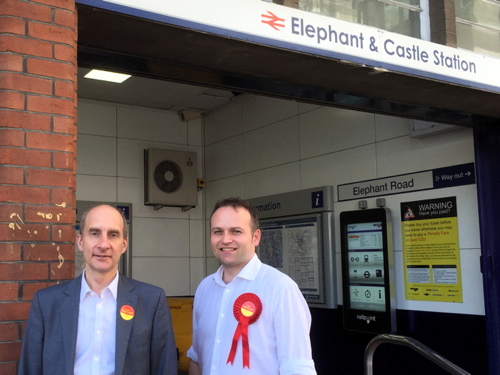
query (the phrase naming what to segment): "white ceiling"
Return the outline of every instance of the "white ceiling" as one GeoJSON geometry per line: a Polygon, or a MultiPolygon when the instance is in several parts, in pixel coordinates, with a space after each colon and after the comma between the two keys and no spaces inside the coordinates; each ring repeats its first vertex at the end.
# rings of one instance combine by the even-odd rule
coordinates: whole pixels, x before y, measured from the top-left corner
{"type": "Polygon", "coordinates": [[[184,84],[173,82],[133,76],[120,84],[89,79],[83,76],[91,69],[79,67],[78,70],[78,97],[88,99],[153,108],[168,110],[177,112],[181,110],[190,109],[203,113],[219,107],[227,103],[234,96],[232,92],[223,90],[184,84]]]}

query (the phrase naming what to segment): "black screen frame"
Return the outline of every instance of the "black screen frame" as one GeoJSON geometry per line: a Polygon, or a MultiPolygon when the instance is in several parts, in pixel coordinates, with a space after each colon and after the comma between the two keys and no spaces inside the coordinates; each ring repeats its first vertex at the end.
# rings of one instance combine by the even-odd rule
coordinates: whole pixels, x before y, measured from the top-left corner
{"type": "Polygon", "coordinates": [[[387,208],[377,208],[375,209],[369,209],[353,211],[347,211],[340,213],[340,230],[341,252],[342,276],[343,306],[343,315],[344,327],[349,330],[361,331],[375,333],[394,333],[396,328],[393,277],[393,260],[392,227],[390,212],[387,208]],[[359,285],[360,289],[364,286],[368,286],[368,283],[359,282],[355,283],[351,281],[349,273],[349,260],[352,253],[349,252],[348,241],[349,225],[356,224],[364,224],[367,223],[381,223],[382,227],[383,278],[383,285],[375,284],[383,287],[385,300],[385,311],[381,311],[373,309],[352,308],[350,288],[353,285],[359,285]]]}

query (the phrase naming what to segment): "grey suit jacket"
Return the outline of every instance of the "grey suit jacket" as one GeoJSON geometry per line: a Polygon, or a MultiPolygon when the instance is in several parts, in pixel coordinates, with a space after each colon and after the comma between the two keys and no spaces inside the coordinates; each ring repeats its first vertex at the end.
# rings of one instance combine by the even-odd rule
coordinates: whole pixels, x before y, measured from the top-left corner
{"type": "MultiPolygon", "coordinates": [[[[116,348],[115,375],[177,375],[177,359],[175,342],[170,313],[165,294],[161,288],[134,280],[120,275],[118,284],[116,322],[116,348]],[[120,314],[120,308],[125,305],[132,306],[135,311],[133,318],[129,320],[123,319],[120,314]]],[[[38,291],[34,297],[24,336],[18,375],[72,375],[74,367],[78,322],[80,293],[82,276],[73,280],[38,291]]]]}

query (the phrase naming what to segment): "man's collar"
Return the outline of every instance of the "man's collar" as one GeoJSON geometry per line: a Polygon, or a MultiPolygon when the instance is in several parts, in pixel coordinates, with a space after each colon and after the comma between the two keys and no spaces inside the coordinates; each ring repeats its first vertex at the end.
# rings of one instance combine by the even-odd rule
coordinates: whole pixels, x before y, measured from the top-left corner
{"type": "MultiPolygon", "coordinates": [[[[81,291],[80,294],[80,303],[81,303],[89,291],[90,292],[94,293],[90,288],[86,280],[86,269],[84,269],[82,273],[81,291]]],[[[118,286],[119,274],[118,271],[115,277],[111,282],[103,291],[107,289],[111,292],[115,300],[117,299],[117,292],[118,286]]]]}
{"type": "MultiPolygon", "coordinates": [[[[241,278],[246,279],[251,281],[255,279],[258,272],[260,268],[262,263],[255,253],[252,258],[236,276],[235,278],[241,278]]],[[[223,280],[224,267],[221,265],[214,275],[214,279],[218,284],[222,285],[226,285],[223,280]]]]}

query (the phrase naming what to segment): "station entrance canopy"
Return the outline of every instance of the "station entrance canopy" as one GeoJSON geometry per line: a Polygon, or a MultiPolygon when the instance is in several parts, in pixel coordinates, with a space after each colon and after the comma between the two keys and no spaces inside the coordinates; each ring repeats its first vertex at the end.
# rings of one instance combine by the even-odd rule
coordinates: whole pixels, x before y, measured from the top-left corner
{"type": "MultiPolygon", "coordinates": [[[[492,118],[500,118],[500,110],[488,103],[498,100],[500,90],[499,59],[418,39],[258,0],[182,0],[77,0],[77,4],[92,7],[94,17],[96,8],[107,11],[106,15],[121,14],[140,23],[141,19],[157,26],[132,29],[146,40],[151,50],[149,58],[182,64],[180,45],[184,44],[184,52],[200,46],[189,33],[198,33],[199,39],[216,36],[219,43],[226,41],[226,52],[218,55],[220,59],[193,55],[193,50],[186,54],[194,58],[186,63],[191,66],[202,65],[204,70],[232,73],[232,79],[221,80],[227,84],[252,91],[252,84],[245,83],[245,73],[263,81],[256,85],[262,89],[265,79],[269,89],[268,93],[316,102],[329,102],[334,105],[404,115],[411,117],[468,125],[496,122],[492,118]],[[185,31],[177,49],[172,38],[172,29],[185,31]],[[280,73],[272,73],[277,60],[283,62],[280,73]],[[297,68],[302,72],[303,82],[292,72],[297,68]],[[253,55],[249,61],[237,60],[253,55]],[[237,56],[228,54],[232,47],[237,56]],[[258,67],[249,65],[253,58],[258,67]],[[287,70],[292,74],[288,76],[282,70],[287,70]],[[148,35],[146,29],[155,33],[148,35]],[[270,48],[276,53],[270,55],[270,48]],[[244,49],[241,42],[249,47],[244,49]]],[[[87,33],[85,24],[88,8],[79,7],[81,48],[84,56],[94,48],[116,51],[119,43],[114,43],[107,48],[94,41],[98,39],[95,31],[87,33]]],[[[133,48],[134,37],[128,39],[123,29],[117,33],[130,43],[129,49],[133,48]]],[[[125,54],[146,57],[136,47],[135,51],[118,51],[125,54]]],[[[106,34],[106,38],[117,39],[117,35],[106,34]]],[[[92,22],[92,27],[99,30],[98,22],[92,22]]]]}

